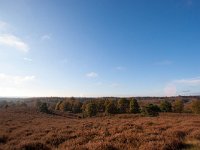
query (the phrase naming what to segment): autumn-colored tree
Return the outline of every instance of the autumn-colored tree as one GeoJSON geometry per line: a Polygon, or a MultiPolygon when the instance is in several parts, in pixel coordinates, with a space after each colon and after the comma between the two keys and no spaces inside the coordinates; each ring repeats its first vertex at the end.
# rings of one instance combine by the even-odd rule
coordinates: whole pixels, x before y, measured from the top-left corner
{"type": "Polygon", "coordinates": [[[56,103],[55,110],[60,110],[60,106],[62,102],[63,101],[60,101],[56,103]]]}
{"type": "Polygon", "coordinates": [[[171,112],[172,110],[172,106],[170,102],[165,100],[166,101],[162,101],[160,105],[160,108],[162,112],[171,112]]]}
{"type": "Polygon", "coordinates": [[[184,104],[182,100],[178,99],[174,101],[176,102],[173,103],[173,111],[177,113],[182,113],[183,112],[184,104]]]}
{"type": "Polygon", "coordinates": [[[70,109],[70,104],[66,101],[62,101],[59,106],[59,110],[64,111],[69,111],[70,109]]]}
{"type": "Polygon", "coordinates": [[[72,112],[75,113],[80,113],[81,111],[82,103],[79,101],[74,101],[72,104],[72,112]]]}
{"type": "Polygon", "coordinates": [[[130,113],[139,113],[140,112],[140,108],[138,103],[136,99],[132,98],[130,101],[130,113]]]}
{"type": "Polygon", "coordinates": [[[197,114],[200,114],[200,100],[196,100],[192,101],[191,107],[192,105],[192,111],[197,114]]]}

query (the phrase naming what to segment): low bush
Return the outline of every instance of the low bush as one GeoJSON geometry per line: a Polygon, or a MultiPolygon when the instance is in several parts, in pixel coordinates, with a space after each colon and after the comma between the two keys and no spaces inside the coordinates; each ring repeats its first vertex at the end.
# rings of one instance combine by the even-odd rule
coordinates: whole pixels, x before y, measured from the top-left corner
{"type": "Polygon", "coordinates": [[[144,107],[143,106],[142,113],[147,116],[153,116],[151,117],[155,116],[158,116],[160,111],[160,109],[157,105],[151,104],[148,105],[144,107]]]}

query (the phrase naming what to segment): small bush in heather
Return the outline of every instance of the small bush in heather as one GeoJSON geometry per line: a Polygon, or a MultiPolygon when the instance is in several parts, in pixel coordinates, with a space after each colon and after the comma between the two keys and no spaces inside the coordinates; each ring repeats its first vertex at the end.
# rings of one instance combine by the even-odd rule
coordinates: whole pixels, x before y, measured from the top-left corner
{"type": "Polygon", "coordinates": [[[149,104],[143,108],[142,111],[143,114],[149,116],[153,116],[151,117],[155,116],[158,116],[160,111],[160,109],[157,105],[151,104],[149,104]]]}
{"type": "Polygon", "coordinates": [[[172,106],[170,102],[165,100],[166,101],[162,101],[160,105],[160,108],[162,112],[171,112],[172,110],[172,106]]]}
{"type": "Polygon", "coordinates": [[[139,113],[140,112],[140,108],[138,103],[136,99],[131,99],[130,102],[130,113],[139,113]]]}

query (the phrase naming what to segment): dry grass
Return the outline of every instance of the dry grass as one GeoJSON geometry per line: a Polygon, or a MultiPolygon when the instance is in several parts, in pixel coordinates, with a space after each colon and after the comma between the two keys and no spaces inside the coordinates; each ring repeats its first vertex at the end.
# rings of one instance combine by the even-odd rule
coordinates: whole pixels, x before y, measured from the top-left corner
{"type": "Polygon", "coordinates": [[[184,114],[169,114],[171,113],[162,114],[157,117],[143,117],[136,115],[121,115],[87,118],[81,119],[74,115],[65,114],[59,115],[50,115],[39,113],[34,110],[24,109],[17,109],[11,108],[6,110],[4,109],[0,110],[0,150],[21,149],[27,150],[42,149],[47,150],[51,149],[58,150],[56,149],[82,150],[132,150],[172,150],[179,149],[194,150],[199,148],[200,138],[200,115],[184,114]]]}

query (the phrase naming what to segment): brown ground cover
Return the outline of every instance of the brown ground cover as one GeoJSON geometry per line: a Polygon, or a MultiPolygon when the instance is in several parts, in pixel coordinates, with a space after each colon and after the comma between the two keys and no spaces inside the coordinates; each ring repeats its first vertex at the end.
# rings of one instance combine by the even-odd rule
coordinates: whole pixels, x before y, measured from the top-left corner
{"type": "Polygon", "coordinates": [[[40,113],[33,109],[23,108],[9,108],[7,109],[0,109],[0,150],[21,149],[27,150],[42,149],[47,150],[51,149],[55,150],[59,149],[64,150],[64,149],[75,150],[124,150],[128,149],[151,150],[166,150],[185,149],[196,150],[200,149],[200,115],[186,114],[163,113],[156,117],[144,117],[137,115],[128,114],[89,118],[79,118],[77,115],[67,114],[49,115],[40,113]]]}

